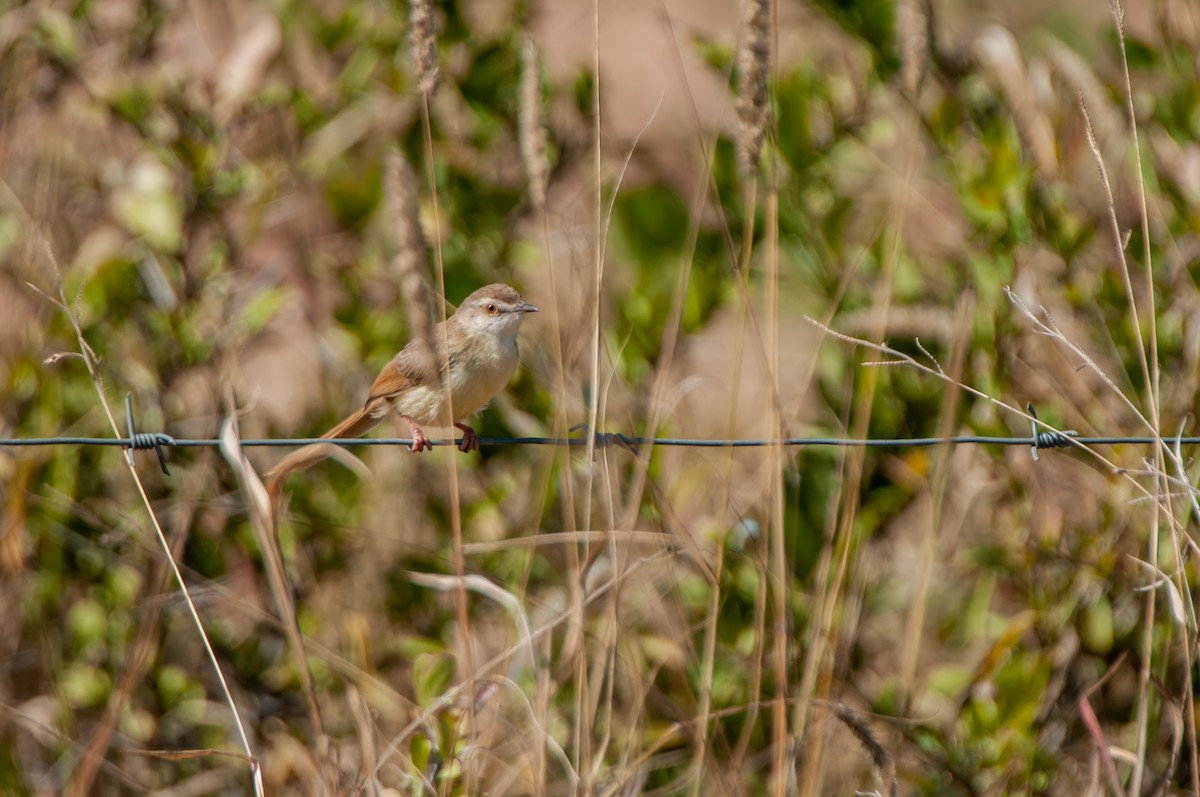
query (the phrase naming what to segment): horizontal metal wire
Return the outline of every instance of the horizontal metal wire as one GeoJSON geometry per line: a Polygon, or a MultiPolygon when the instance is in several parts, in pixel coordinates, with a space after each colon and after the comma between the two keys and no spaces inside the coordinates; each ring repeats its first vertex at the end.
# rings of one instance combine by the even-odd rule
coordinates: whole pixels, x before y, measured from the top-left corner
{"type": "MultiPolygon", "coordinates": [[[[881,438],[794,437],[778,439],[714,439],[628,436],[615,433],[596,434],[597,447],[617,445],[640,446],[644,445],[711,448],[796,447],[846,447],[891,448],[926,447],[942,445],[977,445],[1059,447],[1075,443],[1083,445],[1152,445],[1159,442],[1152,436],[1069,436],[1072,443],[1036,441],[1029,436],[1015,437],[972,435],[945,437],[881,438]]],[[[310,438],[247,439],[238,441],[242,447],[285,447],[324,443],[342,446],[412,446],[411,438],[370,438],[332,439],[310,438]]],[[[0,447],[68,445],[150,448],[127,438],[68,437],[56,437],[0,439],[0,447]]],[[[586,438],[522,437],[478,437],[481,446],[525,445],[585,447],[589,444],[586,438]]],[[[160,445],[184,448],[220,446],[218,439],[178,439],[163,435],[149,435],[157,438],[160,445]]],[[[1183,437],[1163,436],[1162,441],[1173,444],[1192,445],[1200,444],[1200,437],[1183,437]]],[[[431,441],[438,445],[456,445],[457,440],[444,439],[431,441]]],[[[1057,433],[1039,433],[1051,439],[1057,433]]]]}
{"type": "MultiPolygon", "coordinates": [[[[1033,404],[1026,404],[1031,419],[1030,436],[1015,437],[976,435],[912,438],[882,438],[794,437],[778,439],[718,439],[627,436],[619,433],[596,433],[593,439],[586,436],[563,438],[539,437],[498,438],[494,437],[477,438],[479,444],[488,446],[525,445],[585,447],[594,442],[596,447],[619,446],[629,448],[651,445],[656,446],[719,448],[749,448],[779,446],[796,447],[830,447],[899,448],[973,444],[978,445],[1029,446],[1033,460],[1037,462],[1039,450],[1081,445],[1124,444],[1147,445],[1159,442],[1151,436],[1112,436],[1080,437],[1074,430],[1061,432],[1040,427],[1033,404]]],[[[164,473],[169,473],[163,447],[216,447],[222,443],[217,439],[176,439],[164,433],[137,433],[131,394],[126,394],[125,405],[128,434],[127,438],[58,437],[0,439],[0,447],[61,445],[116,446],[124,448],[130,465],[134,465],[133,452],[137,450],[154,450],[164,473]]],[[[326,443],[342,446],[413,446],[412,438],[366,438],[336,439],[309,438],[251,439],[239,441],[242,447],[287,447],[326,443]]],[[[1170,438],[1174,442],[1191,445],[1200,442],[1200,437],[1170,438]]],[[[454,439],[431,441],[438,445],[457,445],[459,441],[454,439]]],[[[580,424],[569,430],[587,432],[586,425],[580,424]]]]}

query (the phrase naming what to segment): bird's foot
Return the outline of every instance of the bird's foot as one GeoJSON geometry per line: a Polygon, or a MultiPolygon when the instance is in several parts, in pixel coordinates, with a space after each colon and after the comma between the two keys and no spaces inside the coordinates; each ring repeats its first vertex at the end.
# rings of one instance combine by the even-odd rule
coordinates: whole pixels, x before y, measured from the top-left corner
{"type": "Polygon", "coordinates": [[[413,441],[409,451],[414,453],[418,453],[425,449],[432,450],[433,444],[420,428],[411,419],[406,416],[401,416],[412,432],[413,441]]]}
{"type": "Polygon", "coordinates": [[[463,438],[458,447],[460,451],[467,453],[479,449],[479,444],[478,439],[473,428],[465,424],[455,422],[454,426],[463,431],[463,438]]]}

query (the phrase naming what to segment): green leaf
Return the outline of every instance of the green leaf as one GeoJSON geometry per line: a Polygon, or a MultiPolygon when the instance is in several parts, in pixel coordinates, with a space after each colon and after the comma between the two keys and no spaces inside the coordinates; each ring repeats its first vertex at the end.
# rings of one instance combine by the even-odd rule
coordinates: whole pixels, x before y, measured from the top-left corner
{"type": "Polygon", "coordinates": [[[134,164],[127,181],[115,194],[112,200],[113,212],[129,231],[141,237],[152,247],[165,252],[175,252],[181,244],[183,204],[170,172],[158,159],[151,156],[143,156],[134,164]]]}
{"type": "Polygon", "coordinates": [[[414,658],[412,666],[412,677],[417,704],[423,708],[428,708],[445,693],[454,675],[455,663],[453,656],[447,653],[423,653],[414,658]]]}
{"type": "Polygon", "coordinates": [[[1106,655],[1112,650],[1114,638],[1114,622],[1112,606],[1106,596],[1100,595],[1097,599],[1084,607],[1079,616],[1078,629],[1081,641],[1087,650],[1098,655],[1106,655]]]}
{"type": "Polygon", "coordinates": [[[76,708],[86,708],[100,705],[106,700],[111,689],[111,679],[107,672],[94,666],[82,664],[72,664],[63,672],[59,682],[59,686],[67,703],[76,708]]]}
{"type": "Polygon", "coordinates": [[[98,602],[90,598],[85,598],[74,603],[69,610],[67,618],[67,627],[73,636],[80,645],[103,639],[105,635],[107,612],[98,602]]]}
{"type": "Polygon", "coordinates": [[[278,287],[264,290],[254,296],[246,306],[242,313],[240,321],[243,328],[247,333],[253,334],[266,327],[285,302],[291,291],[285,287],[278,287]]]}

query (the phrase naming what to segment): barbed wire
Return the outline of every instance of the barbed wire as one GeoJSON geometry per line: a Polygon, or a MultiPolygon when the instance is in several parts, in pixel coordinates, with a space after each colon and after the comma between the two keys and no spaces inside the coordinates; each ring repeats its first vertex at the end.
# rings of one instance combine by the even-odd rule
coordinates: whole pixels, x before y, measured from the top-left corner
{"type": "MultiPolygon", "coordinates": [[[[1040,450],[1089,445],[1154,445],[1166,440],[1179,445],[1200,445],[1200,436],[1156,438],[1152,436],[1081,436],[1075,431],[1040,430],[1035,409],[1027,403],[1026,408],[1032,418],[1030,436],[961,435],[945,437],[879,438],[806,437],[726,439],[630,436],[621,433],[599,432],[594,435],[594,446],[601,449],[616,446],[632,449],[643,446],[714,448],[802,447],[881,448],[905,448],[960,445],[1030,446],[1032,459],[1038,462],[1040,450]]],[[[0,448],[63,445],[122,447],[132,466],[134,450],[155,450],[164,473],[169,474],[163,448],[219,447],[221,440],[213,438],[175,438],[164,433],[140,433],[136,431],[131,399],[127,394],[125,403],[128,437],[122,438],[71,436],[0,439],[0,448]]],[[[412,446],[412,438],[307,438],[239,439],[241,447],[291,447],[318,444],[329,444],[341,446],[412,446]]],[[[591,441],[586,437],[477,437],[480,446],[520,445],[586,447],[591,441]]],[[[430,440],[436,446],[457,446],[461,438],[430,440]]],[[[581,423],[569,431],[587,430],[581,423]]]]}
{"type": "MultiPolygon", "coordinates": [[[[946,437],[888,438],[793,437],[774,439],[641,437],[605,432],[595,434],[597,448],[617,446],[637,447],[645,445],[706,448],[807,447],[833,447],[902,448],[944,445],[967,445],[1028,446],[1039,449],[1061,448],[1071,445],[1151,445],[1159,441],[1150,436],[1070,436],[1071,443],[1057,441],[1057,437],[1067,437],[1063,433],[1039,432],[1036,441],[1028,436],[965,435],[946,437]]],[[[183,448],[218,447],[221,441],[207,438],[175,438],[162,433],[128,438],[99,438],[78,436],[0,439],[0,447],[70,445],[119,447],[136,450],[149,450],[159,446],[183,448]],[[151,438],[153,442],[143,443],[141,437],[151,438]]],[[[412,446],[412,438],[305,438],[245,439],[237,441],[241,447],[287,447],[326,443],[343,447],[360,446],[412,446]]],[[[588,438],[532,437],[477,437],[481,446],[521,445],[587,447],[588,438]]],[[[1185,445],[1200,445],[1200,437],[1164,437],[1163,441],[1185,445]]],[[[462,438],[430,439],[435,446],[456,446],[462,438]]]]}

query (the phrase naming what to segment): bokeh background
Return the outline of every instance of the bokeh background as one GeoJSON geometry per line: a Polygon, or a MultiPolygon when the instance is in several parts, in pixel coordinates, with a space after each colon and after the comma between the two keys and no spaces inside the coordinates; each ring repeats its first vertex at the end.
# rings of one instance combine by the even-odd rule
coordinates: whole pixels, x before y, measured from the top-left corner
{"type": "MultiPolygon", "coordinates": [[[[3,4],[0,26],[0,436],[113,436],[100,395],[121,415],[130,392],[140,429],[210,439],[234,416],[244,438],[314,436],[358,406],[377,371],[414,331],[403,285],[417,273],[442,311],[485,282],[509,281],[542,310],[522,330],[523,368],[475,424],[482,436],[566,435],[581,422],[628,435],[731,438],[1027,434],[1026,401],[1049,423],[1087,435],[1193,432],[1200,353],[1200,12],[1194,3],[859,1],[444,2],[432,6],[438,84],[422,93],[408,5],[380,0],[39,0],[3,4]],[[761,154],[745,149],[756,93],[769,103],[761,154]],[[891,345],[932,369],[872,364],[896,358],[829,334],[891,345]],[[738,58],[756,9],[768,62],[738,58]],[[101,391],[81,355],[80,336],[92,352],[101,391]]],[[[269,543],[256,529],[252,486],[212,447],[168,450],[169,477],[144,453],[136,469],[205,629],[198,632],[119,448],[0,448],[0,789],[5,794],[248,794],[255,788],[239,722],[268,794],[1197,794],[1192,464],[1185,447],[1179,468],[1144,445],[1030,454],[1027,447],[677,449],[485,446],[479,455],[358,448],[369,476],[329,461],[291,479],[277,531],[286,584],[271,589],[269,543]],[[237,719],[204,649],[206,636],[230,688],[237,719]],[[304,653],[288,642],[293,613],[304,653]]],[[[254,448],[247,456],[260,474],[283,454],[254,448]]]]}

